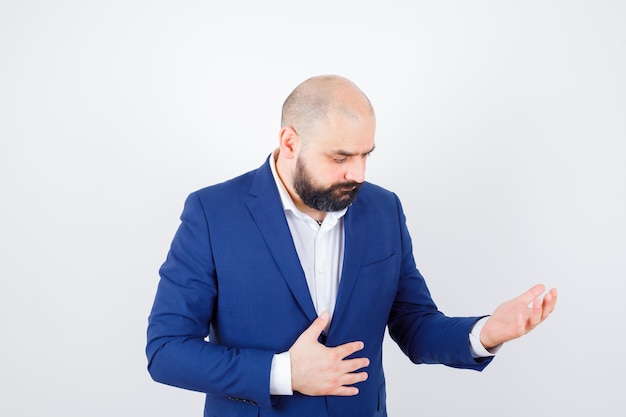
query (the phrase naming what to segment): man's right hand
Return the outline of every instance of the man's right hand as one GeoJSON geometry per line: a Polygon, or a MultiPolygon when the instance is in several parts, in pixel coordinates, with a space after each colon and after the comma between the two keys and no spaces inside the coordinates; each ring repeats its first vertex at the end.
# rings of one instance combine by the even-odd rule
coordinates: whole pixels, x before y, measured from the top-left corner
{"type": "Polygon", "coordinates": [[[289,350],[291,363],[291,371],[292,389],[306,395],[315,396],[327,395],[344,396],[352,396],[358,394],[359,390],[352,385],[366,380],[368,376],[366,372],[355,372],[366,367],[370,364],[368,358],[344,359],[348,356],[364,348],[363,342],[357,341],[330,348],[325,346],[318,341],[319,336],[328,324],[329,316],[327,312],[323,312],[299,337],[289,350]]]}

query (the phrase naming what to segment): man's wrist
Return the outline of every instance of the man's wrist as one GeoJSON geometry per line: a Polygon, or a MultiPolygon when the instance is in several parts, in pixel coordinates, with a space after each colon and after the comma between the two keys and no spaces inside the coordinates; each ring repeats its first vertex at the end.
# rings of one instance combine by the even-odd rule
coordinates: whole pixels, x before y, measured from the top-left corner
{"type": "Polygon", "coordinates": [[[489,316],[486,316],[477,321],[474,325],[470,333],[469,338],[470,347],[471,353],[474,358],[489,357],[495,356],[497,352],[501,349],[502,345],[501,344],[494,347],[488,349],[484,347],[480,340],[480,334],[483,327],[489,318],[489,316]]]}
{"type": "Polygon", "coordinates": [[[291,366],[290,353],[287,351],[279,354],[275,354],[272,360],[270,375],[270,395],[293,395],[291,383],[291,366]]]}

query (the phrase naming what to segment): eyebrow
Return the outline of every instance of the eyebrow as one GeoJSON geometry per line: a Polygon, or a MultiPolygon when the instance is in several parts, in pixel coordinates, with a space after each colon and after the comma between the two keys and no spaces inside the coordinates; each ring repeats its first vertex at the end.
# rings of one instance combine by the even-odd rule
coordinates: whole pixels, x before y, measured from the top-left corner
{"type": "MultiPolygon", "coordinates": [[[[336,150],[334,153],[339,155],[348,157],[353,156],[359,155],[359,154],[360,153],[349,152],[345,150],[339,149],[340,150],[336,150]]],[[[370,150],[361,154],[360,155],[365,156],[366,156],[372,153],[375,149],[375,144],[370,150]]]]}

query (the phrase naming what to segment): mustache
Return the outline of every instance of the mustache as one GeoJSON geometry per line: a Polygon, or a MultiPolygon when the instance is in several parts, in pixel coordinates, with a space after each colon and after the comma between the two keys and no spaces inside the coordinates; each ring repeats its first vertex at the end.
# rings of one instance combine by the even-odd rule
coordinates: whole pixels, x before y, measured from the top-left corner
{"type": "Polygon", "coordinates": [[[345,188],[349,188],[353,189],[350,191],[357,191],[363,184],[363,182],[359,182],[351,181],[349,182],[337,183],[331,186],[329,190],[340,190],[345,188]]]}

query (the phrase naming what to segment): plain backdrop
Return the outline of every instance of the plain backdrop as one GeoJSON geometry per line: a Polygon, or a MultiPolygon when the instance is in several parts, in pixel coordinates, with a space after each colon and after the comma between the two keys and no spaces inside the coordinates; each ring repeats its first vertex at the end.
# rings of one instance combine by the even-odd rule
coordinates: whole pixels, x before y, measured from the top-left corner
{"type": "Polygon", "coordinates": [[[146,372],[145,331],[161,265],[178,224],[184,200],[188,193],[260,166],[276,146],[282,101],[298,83],[313,75],[332,73],[352,78],[369,96],[378,114],[377,147],[368,164],[368,179],[398,193],[405,208],[419,266],[439,307],[449,315],[488,314],[499,304],[539,282],[559,289],[560,301],[552,317],[527,337],[507,344],[485,372],[455,370],[438,365],[413,366],[392,341],[384,341],[390,417],[428,416],[623,416],[626,411],[622,380],[625,373],[624,311],[626,232],[626,7],[625,1],[275,1],[0,1],[0,416],[201,416],[204,395],[154,383],[146,372]]]}

